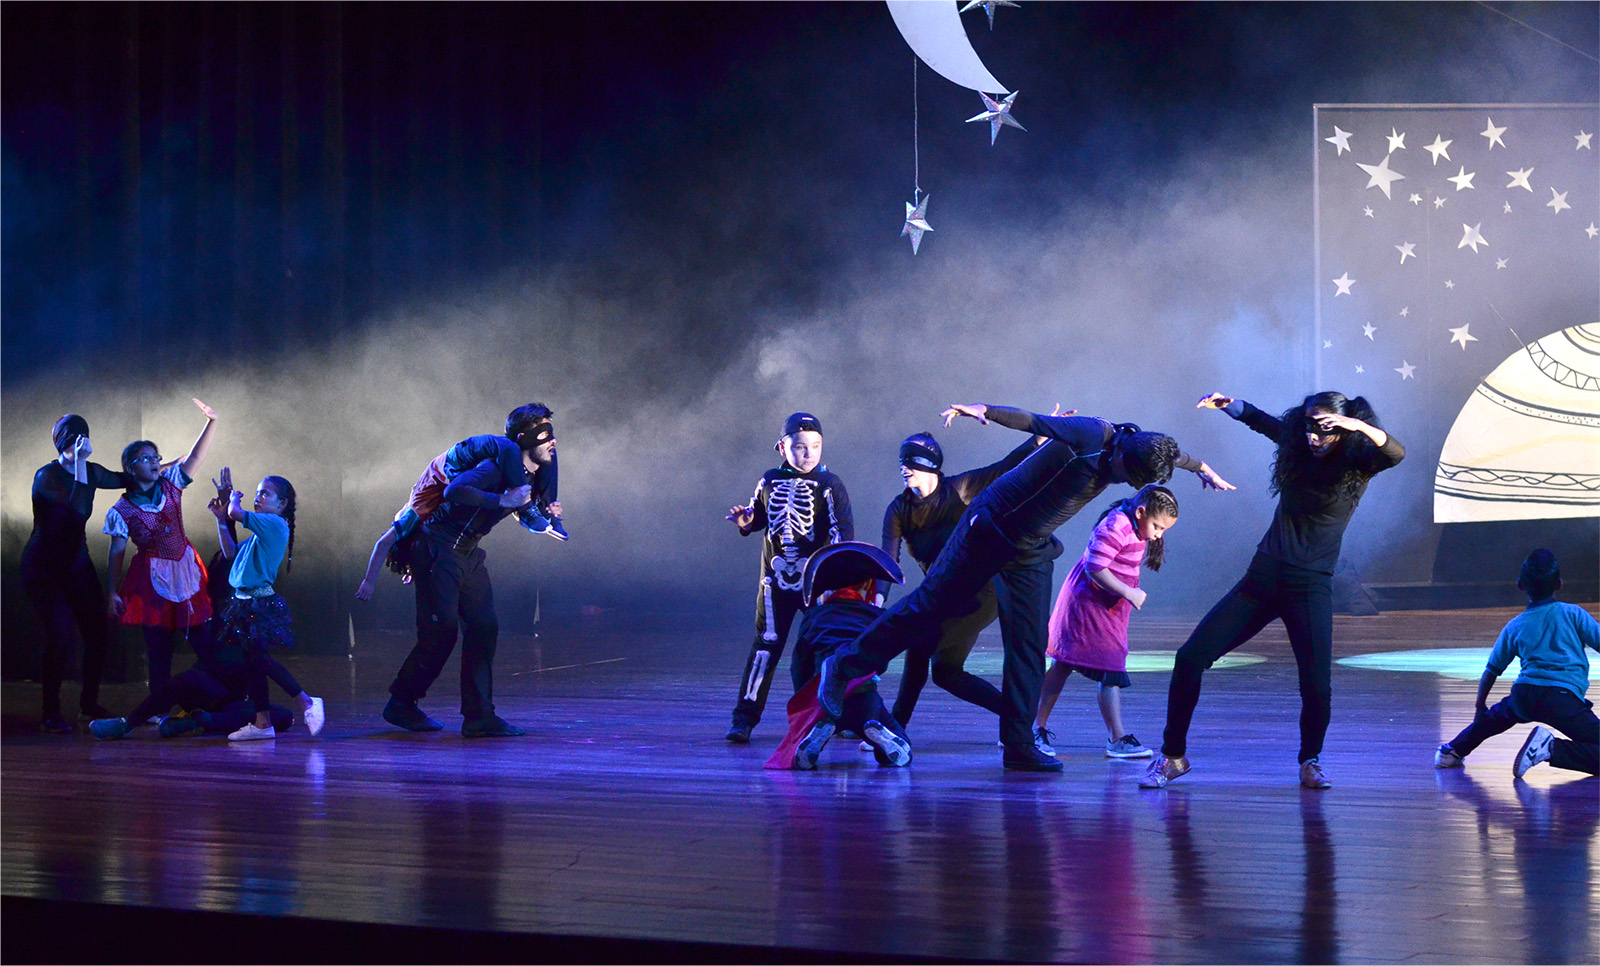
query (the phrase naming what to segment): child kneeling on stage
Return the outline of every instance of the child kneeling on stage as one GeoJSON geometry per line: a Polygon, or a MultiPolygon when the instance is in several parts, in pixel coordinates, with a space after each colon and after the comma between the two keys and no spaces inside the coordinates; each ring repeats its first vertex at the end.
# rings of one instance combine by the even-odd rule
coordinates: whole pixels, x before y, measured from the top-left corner
{"type": "Polygon", "coordinates": [[[1523,722],[1547,723],[1568,736],[1558,739],[1545,727],[1534,727],[1515,758],[1513,776],[1520,780],[1531,767],[1547,760],[1553,767],[1595,774],[1600,763],[1600,722],[1584,695],[1588,686],[1589,663],[1584,647],[1600,650],[1600,624],[1581,607],[1557,601],[1554,596],[1562,584],[1558,562],[1552,550],[1535,549],[1523,563],[1517,585],[1531,600],[1525,611],[1511,620],[1500,632],[1479,682],[1474,720],[1453,739],[1439,747],[1434,760],[1437,768],[1459,767],[1482,742],[1523,722]],[[1491,708],[1486,706],[1488,693],[1514,657],[1520,660],[1521,670],[1508,695],[1491,708]]]}
{"type": "Polygon", "coordinates": [[[829,720],[817,699],[817,669],[821,661],[842,645],[852,641],[883,612],[875,603],[878,580],[904,583],[902,570],[888,554],[867,542],[845,541],[818,549],[806,562],[801,581],[804,611],[791,665],[795,693],[788,706],[790,728],[764,767],[771,769],[815,770],[822,749],[838,731],[853,731],[867,740],[881,765],[900,767],[910,764],[912,753],[903,728],[884,705],[872,674],[850,684],[838,721],[829,720]]]}

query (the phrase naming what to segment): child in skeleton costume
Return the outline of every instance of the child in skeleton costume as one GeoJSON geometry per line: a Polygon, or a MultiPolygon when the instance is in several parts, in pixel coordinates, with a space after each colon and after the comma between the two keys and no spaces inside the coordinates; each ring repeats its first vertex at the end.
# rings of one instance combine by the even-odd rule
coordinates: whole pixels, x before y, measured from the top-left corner
{"type": "Polygon", "coordinates": [[[764,536],[754,638],[726,739],[736,743],[748,743],[753,726],[759,722],[794,616],[802,608],[801,585],[805,562],[814,552],[825,545],[853,539],[853,517],[844,483],[822,465],[822,434],[820,422],[812,413],[796,412],[787,419],[782,436],[774,447],[785,456],[785,465],[765,472],[756,485],[751,505],[733,507],[726,518],[736,523],[742,536],[762,531],[764,536]]]}
{"type": "Polygon", "coordinates": [[[194,472],[207,455],[216,424],[217,414],[196,398],[194,402],[207,419],[204,427],[185,458],[164,468],[156,444],[147,440],[134,441],[123,450],[122,467],[132,484],[107,513],[103,532],[111,536],[107,571],[111,587],[108,603],[109,613],[126,625],[142,627],[147,647],[149,684],[153,690],[170,680],[172,661],[178,640],[211,616],[211,603],[205,589],[207,574],[199,556],[184,532],[181,500],[194,472]],[[127,542],[132,541],[138,550],[124,575],[123,560],[127,542]]]}

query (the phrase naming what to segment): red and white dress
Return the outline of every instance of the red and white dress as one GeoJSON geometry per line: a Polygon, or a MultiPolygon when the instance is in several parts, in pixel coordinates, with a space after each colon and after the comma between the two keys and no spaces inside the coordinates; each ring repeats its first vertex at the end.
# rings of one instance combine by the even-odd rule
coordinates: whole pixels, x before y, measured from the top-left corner
{"type": "Polygon", "coordinates": [[[137,549],[119,591],[125,605],[121,620],[124,624],[179,629],[200,625],[211,616],[211,602],[206,590],[207,573],[198,553],[187,539],[182,522],[181,494],[189,482],[176,463],[157,478],[158,499],[145,507],[132,503],[125,494],[108,511],[103,532],[128,539],[137,549]]]}

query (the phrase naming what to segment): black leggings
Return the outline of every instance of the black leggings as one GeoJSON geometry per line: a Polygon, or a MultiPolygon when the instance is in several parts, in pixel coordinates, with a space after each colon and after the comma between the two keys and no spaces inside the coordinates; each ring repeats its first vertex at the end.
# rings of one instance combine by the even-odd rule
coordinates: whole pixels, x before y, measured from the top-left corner
{"type": "Polygon", "coordinates": [[[60,692],[75,625],[83,641],[81,708],[89,712],[97,704],[108,639],[106,601],[98,575],[85,549],[80,549],[70,564],[64,568],[40,566],[25,554],[22,563],[22,578],[25,592],[43,624],[45,637],[41,674],[43,686],[43,711],[46,716],[60,716],[60,692]]]}
{"type": "Polygon", "coordinates": [[[1320,755],[1331,714],[1332,605],[1330,575],[1289,565],[1258,551],[1241,581],[1205,616],[1177,653],[1170,685],[1162,754],[1179,758],[1187,753],[1187,736],[1200,693],[1202,674],[1223,656],[1250,640],[1275,618],[1283,620],[1297,665],[1301,698],[1299,761],[1303,762],[1320,755]]]}
{"type": "Polygon", "coordinates": [[[999,715],[1002,699],[1000,690],[983,678],[965,671],[964,665],[981,631],[995,621],[999,614],[996,593],[992,580],[978,596],[978,608],[968,615],[946,619],[941,626],[938,645],[931,656],[916,650],[906,651],[904,667],[893,709],[894,716],[902,725],[909,722],[921,692],[929,677],[930,665],[934,683],[958,698],[999,715]]]}

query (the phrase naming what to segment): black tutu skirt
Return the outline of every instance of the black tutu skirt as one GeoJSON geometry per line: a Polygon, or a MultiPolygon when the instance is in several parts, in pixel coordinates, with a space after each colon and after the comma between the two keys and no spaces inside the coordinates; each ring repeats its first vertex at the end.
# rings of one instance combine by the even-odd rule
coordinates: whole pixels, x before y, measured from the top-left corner
{"type": "Polygon", "coordinates": [[[260,647],[293,647],[295,642],[292,617],[286,602],[280,593],[262,598],[231,598],[222,608],[222,627],[220,637],[225,642],[232,638],[242,645],[252,645],[260,647]]]}

